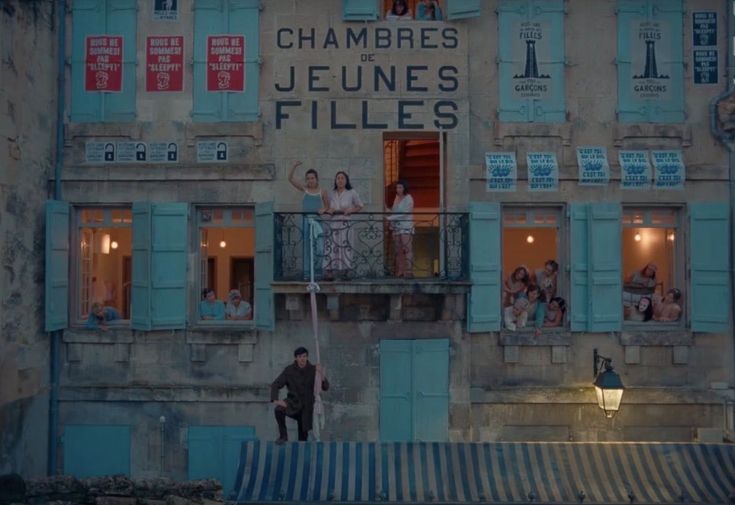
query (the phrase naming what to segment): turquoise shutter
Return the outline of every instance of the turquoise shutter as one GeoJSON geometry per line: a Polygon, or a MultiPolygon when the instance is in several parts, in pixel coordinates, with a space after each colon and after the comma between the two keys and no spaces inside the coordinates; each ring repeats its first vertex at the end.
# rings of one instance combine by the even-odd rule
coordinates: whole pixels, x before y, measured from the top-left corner
{"type": "Polygon", "coordinates": [[[226,93],[211,93],[206,91],[206,70],[207,36],[227,33],[227,22],[225,16],[225,0],[195,0],[194,9],[194,32],[193,107],[192,116],[194,121],[212,122],[224,120],[224,105],[226,93]]]}
{"type": "Polygon", "coordinates": [[[448,20],[453,20],[471,18],[480,16],[480,0],[446,0],[446,11],[448,20]]]}
{"type": "Polygon", "coordinates": [[[188,203],[158,203],[153,205],[151,217],[151,275],[150,279],[151,325],[152,329],[183,329],[186,324],[187,305],[186,301],[188,217],[188,203]]]}
{"type": "Polygon", "coordinates": [[[136,115],[136,97],[137,81],[136,77],[137,55],[137,11],[136,0],[108,0],[106,33],[110,35],[119,35],[123,37],[123,72],[122,91],[118,93],[103,93],[104,98],[103,115],[104,121],[123,122],[135,121],[136,115]]]}
{"type": "Polygon", "coordinates": [[[468,310],[467,320],[469,332],[476,332],[499,331],[501,318],[500,313],[501,308],[500,291],[500,207],[498,203],[476,202],[470,202],[469,206],[470,216],[470,238],[469,250],[470,278],[472,285],[467,306],[468,310]]]}
{"type": "Polygon", "coordinates": [[[565,61],[564,8],[563,0],[502,0],[499,9],[498,29],[500,106],[499,117],[501,121],[516,122],[562,122],[566,121],[565,88],[565,61]],[[515,95],[516,75],[526,61],[526,56],[518,48],[518,26],[524,22],[539,23],[543,28],[544,38],[538,42],[535,54],[540,72],[549,76],[536,81],[548,82],[549,94],[541,98],[522,98],[515,95]],[[540,49],[542,42],[547,50],[540,49]]]}
{"type": "Polygon", "coordinates": [[[255,439],[255,429],[248,426],[189,426],[188,431],[188,480],[195,480],[213,478],[219,480],[222,484],[225,498],[230,499],[235,491],[235,486],[240,460],[242,442],[255,439]]]}
{"type": "Polygon", "coordinates": [[[274,269],[273,260],[274,226],[273,201],[256,204],[255,210],[256,220],[255,291],[254,297],[255,301],[254,312],[256,328],[273,331],[275,322],[274,305],[272,287],[274,269]]]}
{"type": "Polygon", "coordinates": [[[589,282],[589,264],[588,245],[589,241],[588,228],[588,204],[575,203],[570,205],[570,237],[571,259],[571,298],[568,305],[568,312],[571,331],[588,331],[588,326],[590,297],[588,288],[589,282]]]}
{"type": "Polygon", "coordinates": [[[621,223],[621,208],[619,204],[609,203],[596,203],[589,206],[588,236],[589,240],[589,307],[588,330],[594,332],[617,331],[621,329],[622,314],[621,223]]]}
{"type": "Polygon", "coordinates": [[[373,21],[380,18],[379,1],[377,0],[343,0],[343,21],[373,21]]]}
{"type": "Polygon", "coordinates": [[[527,122],[532,120],[532,104],[526,99],[514,96],[514,84],[513,80],[514,72],[522,62],[519,59],[522,55],[514,55],[512,41],[518,37],[515,31],[516,26],[527,19],[529,6],[527,0],[504,0],[499,4],[498,15],[498,61],[499,69],[498,84],[500,97],[499,120],[503,122],[527,122]]]}
{"type": "Polygon", "coordinates": [[[226,93],[226,119],[230,121],[254,121],[258,119],[259,113],[259,72],[260,68],[259,35],[259,8],[260,0],[230,0],[228,14],[228,33],[245,35],[246,50],[245,81],[245,89],[243,93],[226,93]]]}
{"type": "Polygon", "coordinates": [[[414,340],[413,345],[413,351],[414,417],[414,440],[423,441],[448,441],[449,423],[448,419],[449,405],[449,341],[445,339],[433,339],[431,340],[414,340]]]}
{"type": "Polygon", "coordinates": [[[725,203],[698,203],[689,205],[690,231],[690,242],[691,288],[689,293],[684,295],[691,307],[691,326],[693,331],[712,332],[727,332],[730,327],[730,274],[729,269],[730,245],[729,206],[725,203]]]}
{"type": "MultiPolygon", "coordinates": [[[[618,79],[618,119],[622,122],[657,122],[664,123],[683,122],[685,118],[683,76],[683,10],[681,0],[618,0],[617,49],[618,79]],[[634,76],[642,73],[645,68],[633,68],[633,51],[645,53],[646,48],[636,41],[637,47],[631,46],[631,41],[637,40],[632,30],[636,21],[657,21],[662,23],[672,44],[663,51],[667,58],[662,58],[658,65],[665,63],[665,73],[669,79],[660,79],[668,88],[667,97],[658,99],[641,99],[635,96],[632,84],[634,76]]],[[[657,57],[661,58],[662,53],[660,47],[656,52],[657,57]]]]}
{"type": "Polygon", "coordinates": [[[94,0],[74,0],[72,7],[72,57],[71,80],[71,122],[94,122],[102,120],[102,108],[103,94],[96,92],[85,92],[85,40],[88,35],[94,35],[104,32],[105,22],[105,2],[94,0]]]}
{"type": "Polygon", "coordinates": [[[412,403],[413,386],[412,381],[412,364],[413,342],[409,340],[382,340],[380,346],[380,437],[382,441],[408,441],[413,440],[413,431],[414,419],[412,403]]]}
{"type": "Polygon", "coordinates": [[[122,425],[65,425],[62,439],[63,445],[63,455],[64,475],[72,475],[77,478],[86,478],[100,476],[121,475],[130,476],[130,427],[122,425]]]}
{"type": "Polygon", "coordinates": [[[150,296],[151,274],[150,264],[151,256],[151,204],[147,202],[134,202],[132,209],[133,216],[132,229],[132,263],[131,316],[131,328],[138,330],[151,330],[151,300],[150,296]]]}
{"type": "Polygon", "coordinates": [[[68,328],[69,266],[70,220],[70,205],[66,202],[51,200],[46,202],[45,267],[45,331],[54,331],[68,328]]]}

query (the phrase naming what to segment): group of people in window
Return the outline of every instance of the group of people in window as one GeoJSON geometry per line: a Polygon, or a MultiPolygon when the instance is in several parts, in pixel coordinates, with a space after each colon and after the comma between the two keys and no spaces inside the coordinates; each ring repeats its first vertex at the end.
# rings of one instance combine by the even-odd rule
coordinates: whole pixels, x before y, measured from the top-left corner
{"type": "Polygon", "coordinates": [[[513,331],[533,325],[538,336],[542,328],[562,327],[566,308],[566,301],[561,297],[557,295],[559,265],[555,260],[550,259],[545,262],[544,267],[531,272],[526,266],[520,266],[514,269],[503,284],[503,314],[504,324],[507,329],[513,331]]]}
{"type": "MultiPolygon", "coordinates": [[[[363,207],[362,199],[352,186],[348,174],[343,171],[337,172],[331,192],[319,187],[319,175],[315,169],[307,169],[303,182],[294,174],[302,162],[296,161],[289,172],[289,181],[295,188],[303,193],[302,208],[304,215],[302,227],[304,279],[309,279],[313,268],[315,278],[320,278],[326,281],[349,278],[353,267],[354,239],[353,224],[349,215],[360,211],[363,207]]],[[[398,181],[395,185],[395,198],[392,207],[386,207],[386,220],[392,235],[396,266],[395,273],[397,277],[413,278],[413,237],[415,229],[412,215],[414,204],[407,185],[404,181],[398,181]]]]}
{"type": "Polygon", "coordinates": [[[252,319],[252,309],[250,304],[242,298],[241,292],[237,289],[233,289],[229,292],[226,303],[217,299],[214,289],[202,289],[202,298],[199,304],[199,313],[201,320],[211,320],[215,321],[234,320],[248,320],[252,319]]]}
{"type": "Polygon", "coordinates": [[[682,314],[681,303],[682,292],[677,288],[669,288],[664,295],[656,292],[656,288],[659,284],[656,279],[657,265],[653,263],[648,263],[641,269],[632,273],[624,283],[623,296],[624,320],[634,322],[647,322],[651,321],[662,322],[677,322],[682,314]]]}
{"type": "Polygon", "coordinates": [[[415,13],[415,18],[412,14],[409,4],[407,0],[393,0],[391,7],[386,13],[385,20],[401,21],[414,19],[421,21],[436,21],[443,20],[443,14],[440,6],[438,0],[419,0],[416,6],[415,13]]]}

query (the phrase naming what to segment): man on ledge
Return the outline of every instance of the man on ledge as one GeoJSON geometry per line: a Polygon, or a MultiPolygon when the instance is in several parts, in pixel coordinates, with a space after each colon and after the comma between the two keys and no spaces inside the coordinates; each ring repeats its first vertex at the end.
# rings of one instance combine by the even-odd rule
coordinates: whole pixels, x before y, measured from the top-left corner
{"type": "Polygon", "coordinates": [[[279,436],[275,443],[282,444],[288,440],[285,420],[286,416],[296,420],[298,425],[298,441],[304,441],[308,440],[308,434],[313,425],[313,414],[315,398],[314,388],[317,372],[322,376],[322,390],[327,391],[330,384],[324,376],[320,364],[312,365],[308,360],[308,349],[299,346],[294,352],[294,363],[286,367],[271,385],[271,402],[275,404],[275,417],[278,424],[279,436]],[[279,392],[286,385],[288,392],[285,400],[279,399],[279,392]]]}

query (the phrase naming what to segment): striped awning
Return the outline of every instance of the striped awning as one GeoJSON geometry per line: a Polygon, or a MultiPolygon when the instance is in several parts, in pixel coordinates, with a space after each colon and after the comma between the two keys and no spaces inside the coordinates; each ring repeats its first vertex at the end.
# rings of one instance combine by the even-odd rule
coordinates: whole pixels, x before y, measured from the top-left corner
{"type": "Polygon", "coordinates": [[[514,502],[565,503],[730,503],[735,495],[735,445],[712,444],[640,443],[422,443],[318,442],[289,443],[278,447],[271,442],[250,441],[243,443],[237,485],[239,503],[297,501],[437,503],[485,502],[506,503],[514,502]]]}

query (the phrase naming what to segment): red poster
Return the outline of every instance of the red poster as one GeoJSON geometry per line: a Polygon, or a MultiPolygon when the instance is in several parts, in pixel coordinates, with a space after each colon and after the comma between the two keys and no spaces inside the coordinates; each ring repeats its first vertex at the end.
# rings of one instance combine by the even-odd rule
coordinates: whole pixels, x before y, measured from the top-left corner
{"type": "Polygon", "coordinates": [[[184,36],[148,36],[146,46],[146,92],[178,92],[183,91],[183,52],[184,36]]]}
{"type": "Polygon", "coordinates": [[[207,91],[213,92],[236,91],[245,91],[245,66],[244,62],[245,48],[245,37],[240,35],[217,35],[208,37],[207,42],[207,91]]]}
{"type": "Polygon", "coordinates": [[[85,91],[122,92],[123,36],[86,36],[85,51],[85,91]]]}

